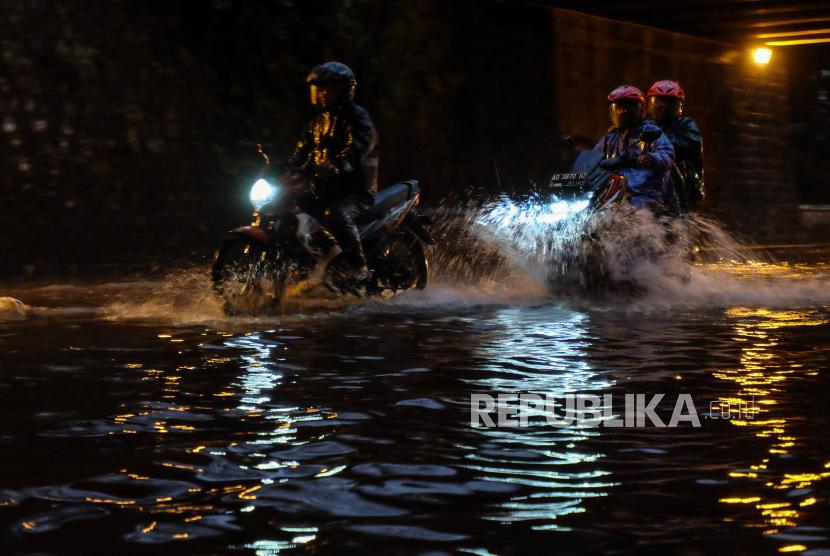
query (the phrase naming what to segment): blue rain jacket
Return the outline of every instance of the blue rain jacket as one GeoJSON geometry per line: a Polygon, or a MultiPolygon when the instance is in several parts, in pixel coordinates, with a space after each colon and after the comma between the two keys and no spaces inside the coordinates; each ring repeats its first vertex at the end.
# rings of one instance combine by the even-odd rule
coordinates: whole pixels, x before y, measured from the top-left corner
{"type": "Polygon", "coordinates": [[[632,203],[641,208],[647,205],[662,204],[667,194],[671,168],[675,163],[675,153],[673,145],[664,134],[650,144],[641,142],[640,136],[646,131],[655,130],[660,131],[659,127],[645,120],[621,133],[612,128],[596,146],[595,150],[603,152],[607,158],[619,156],[635,161],[641,155],[648,152],[654,160],[653,166],[624,167],[618,171],[628,179],[628,190],[632,203]]]}

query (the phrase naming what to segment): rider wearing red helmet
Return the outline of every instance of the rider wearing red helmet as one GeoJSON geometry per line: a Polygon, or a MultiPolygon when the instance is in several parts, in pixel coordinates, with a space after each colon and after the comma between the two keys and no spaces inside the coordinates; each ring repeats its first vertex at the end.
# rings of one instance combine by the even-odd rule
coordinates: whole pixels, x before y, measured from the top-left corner
{"type": "Polygon", "coordinates": [[[675,213],[688,213],[688,206],[701,200],[704,194],[703,169],[703,148],[701,134],[693,119],[682,116],[685,100],[685,93],[678,83],[668,80],[655,82],[649,91],[647,101],[649,114],[656,125],[660,127],[671,142],[675,150],[676,164],[671,173],[671,186],[676,196],[675,200],[677,206],[670,202],[670,210],[675,213]]]}
{"type": "Polygon", "coordinates": [[[664,209],[668,190],[670,168],[674,163],[674,149],[668,139],[662,134],[655,140],[647,142],[641,138],[645,131],[660,131],[659,127],[644,120],[646,109],[646,97],[640,90],[632,86],[624,85],[612,91],[607,97],[612,125],[605,137],[596,145],[595,150],[605,153],[606,158],[618,156],[628,163],[619,171],[628,179],[628,190],[632,203],[639,208],[664,209]]]}

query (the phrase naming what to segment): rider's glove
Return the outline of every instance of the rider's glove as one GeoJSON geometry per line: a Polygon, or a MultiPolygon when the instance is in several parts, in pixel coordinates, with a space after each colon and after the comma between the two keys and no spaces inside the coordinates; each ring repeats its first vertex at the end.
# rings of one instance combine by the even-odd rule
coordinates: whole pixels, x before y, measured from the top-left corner
{"type": "Polygon", "coordinates": [[[654,161],[653,157],[649,154],[646,153],[641,155],[637,159],[637,164],[641,166],[651,166],[654,161]]]}
{"type": "Polygon", "coordinates": [[[318,164],[316,168],[318,176],[324,177],[328,177],[335,176],[339,174],[339,169],[333,164],[329,162],[324,162],[319,164],[318,164]]]}

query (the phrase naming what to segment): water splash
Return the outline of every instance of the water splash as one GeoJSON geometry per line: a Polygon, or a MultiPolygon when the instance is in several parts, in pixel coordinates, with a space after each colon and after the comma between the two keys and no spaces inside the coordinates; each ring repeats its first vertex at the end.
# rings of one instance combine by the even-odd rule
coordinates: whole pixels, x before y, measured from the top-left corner
{"type": "Polygon", "coordinates": [[[206,322],[225,319],[221,301],[214,291],[206,268],[193,266],[171,270],[160,280],[143,283],[143,288],[138,291],[134,290],[124,291],[104,307],[106,314],[109,319],[160,319],[181,322],[206,322]]]}
{"type": "Polygon", "coordinates": [[[471,212],[468,220],[472,235],[484,246],[483,251],[497,251],[506,265],[520,270],[546,286],[552,296],[587,308],[638,311],[735,306],[814,306],[830,304],[830,277],[826,263],[795,265],[779,262],[763,251],[742,245],[716,221],[701,215],[689,215],[681,219],[655,216],[650,212],[623,205],[591,215],[589,211],[564,211],[561,203],[550,204],[537,195],[523,201],[502,197],[471,212]]]}
{"type": "Polygon", "coordinates": [[[591,311],[649,312],[734,307],[818,307],[830,305],[830,268],[827,253],[820,253],[816,261],[799,262],[790,255],[787,262],[777,261],[761,249],[745,247],[714,220],[694,214],[682,219],[657,218],[628,206],[590,216],[586,211],[567,210],[535,196],[521,201],[503,197],[483,204],[445,206],[434,215],[435,225],[429,230],[439,245],[426,249],[430,272],[429,284],[426,290],[406,292],[390,300],[367,300],[337,296],[320,287],[297,293],[281,306],[258,314],[230,319],[222,312],[222,303],[211,285],[207,263],[188,265],[150,276],[130,274],[108,282],[72,280],[69,284],[24,285],[6,288],[5,293],[35,308],[28,316],[76,318],[83,309],[83,316],[121,320],[146,319],[180,323],[232,322],[236,323],[273,322],[339,312],[402,312],[444,310],[484,305],[528,306],[557,300],[575,308],[591,311]]]}

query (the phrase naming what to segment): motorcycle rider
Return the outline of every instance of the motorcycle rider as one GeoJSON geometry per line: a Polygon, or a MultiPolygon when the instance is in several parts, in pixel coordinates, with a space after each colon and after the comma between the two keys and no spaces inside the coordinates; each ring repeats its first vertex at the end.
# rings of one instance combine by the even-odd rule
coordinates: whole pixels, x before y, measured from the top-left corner
{"type": "Polygon", "coordinates": [[[627,178],[629,196],[632,204],[639,208],[649,208],[660,213],[665,210],[671,168],[674,163],[674,149],[670,141],[662,134],[651,142],[643,141],[642,134],[648,131],[660,133],[660,128],[644,119],[646,111],[646,98],[640,90],[632,86],[622,85],[611,92],[607,98],[612,126],[594,149],[603,152],[607,158],[618,156],[624,160],[624,166],[618,172],[627,178]]]}
{"type": "Polygon", "coordinates": [[[685,93],[678,83],[668,80],[663,80],[655,83],[648,92],[647,98],[648,110],[653,122],[660,127],[675,149],[675,160],[676,164],[671,173],[671,187],[676,195],[677,206],[670,207],[674,213],[688,213],[688,206],[702,200],[704,194],[703,149],[702,136],[693,119],[682,116],[685,100],[685,93]]]}
{"type": "Polygon", "coordinates": [[[355,219],[373,204],[377,192],[369,173],[376,168],[377,134],[367,111],[353,103],[356,81],[353,71],[342,63],[328,62],[314,68],[306,80],[310,85],[312,103],[320,107],[320,112],[308,125],[286,167],[290,170],[300,171],[310,178],[308,189],[296,200],[300,209],[317,219],[334,237],[344,252],[348,273],[355,283],[368,279],[371,275],[367,267],[355,219]]]}

